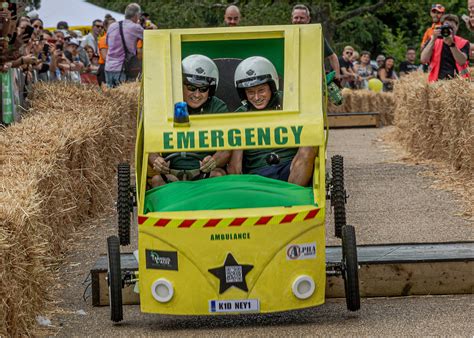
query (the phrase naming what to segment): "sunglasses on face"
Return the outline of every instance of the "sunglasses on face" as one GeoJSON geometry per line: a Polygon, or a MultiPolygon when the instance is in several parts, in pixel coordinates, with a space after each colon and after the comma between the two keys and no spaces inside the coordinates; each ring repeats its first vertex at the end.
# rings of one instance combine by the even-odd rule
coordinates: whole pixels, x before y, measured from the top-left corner
{"type": "Polygon", "coordinates": [[[192,85],[186,85],[187,90],[191,92],[195,92],[197,89],[200,93],[204,93],[208,91],[209,90],[209,86],[205,86],[199,87],[192,85]]]}
{"type": "Polygon", "coordinates": [[[96,23],[95,27],[98,28],[103,28],[103,25],[97,25],[96,23]]]}
{"type": "Polygon", "coordinates": [[[353,55],[353,52],[346,52],[347,55],[353,55]]]}
{"type": "Polygon", "coordinates": [[[34,25],[32,26],[36,29],[43,29],[43,26],[39,25],[34,25]]]}

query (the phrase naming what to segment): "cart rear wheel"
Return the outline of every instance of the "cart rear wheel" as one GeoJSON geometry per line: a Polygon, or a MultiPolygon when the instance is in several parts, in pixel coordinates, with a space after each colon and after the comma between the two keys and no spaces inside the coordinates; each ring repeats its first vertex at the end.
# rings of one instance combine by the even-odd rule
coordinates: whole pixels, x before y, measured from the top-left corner
{"type": "Polygon", "coordinates": [[[346,212],[345,208],[346,200],[346,193],[344,185],[344,166],[343,157],[340,155],[336,155],[331,158],[332,171],[331,188],[331,206],[333,207],[334,217],[335,236],[341,239],[342,233],[342,229],[346,224],[346,212]]]}
{"type": "Polygon", "coordinates": [[[356,311],[360,309],[360,295],[359,290],[358,267],[356,236],[354,227],[350,225],[347,225],[342,228],[342,236],[343,274],[347,309],[351,311],[356,311]]]}
{"type": "Polygon", "coordinates": [[[111,320],[114,322],[119,322],[123,320],[122,295],[122,282],[121,271],[120,252],[120,248],[119,239],[115,236],[111,236],[107,238],[108,266],[108,276],[109,298],[109,302],[111,314],[111,320]]]}
{"type": "Polygon", "coordinates": [[[127,163],[122,163],[118,165],[118,183],[117,204],[118,226],[118,233],[121,245],[130,245],[130,235],[131,219],[133,208],[133,200],[131,192],[130,181],[130,165],[127,163]]]}

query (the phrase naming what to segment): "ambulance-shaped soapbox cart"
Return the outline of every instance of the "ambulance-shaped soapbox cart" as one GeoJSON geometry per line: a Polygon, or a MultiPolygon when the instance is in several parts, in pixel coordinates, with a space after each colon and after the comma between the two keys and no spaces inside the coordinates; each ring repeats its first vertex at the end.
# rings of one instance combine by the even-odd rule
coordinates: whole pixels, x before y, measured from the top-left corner
{"type": "Polygon", "coordinates": [[[130,165],[120,164],[118,170],[118,199],[117,203],[119,236],[108,237],[108,280],[112,322],[122,321],[122,287],[138,282],[141,312],[178,315],[221,315],[251,313],[270,313],[318,306],[325,302],[326,274],[340,274],[344,280],[347,307],[351,312],[360,309],[355,228],[345,224],[345,195],[342,156],[332,158],[332,175],[326,175],[325,164],[327,133],[325,129],[326,103],[322,29],[320,25],[271,26],[149,31],[145,32],[143,83],[138,118],[135,165],[136,185],[130,185],[130,165]],[[150,175],[149,154],[156,153],[189,156],[201,151],[296,147],[313,146],[316,152],[312,182],[308,188],[255,175],[233,175],[167,184],[150,190],[146,185],[150,175]],[[183,101],[181,60],[191,54],[203,54],[216,61],[220,74],[216,95],[227,103],[230,112],[221,114],[190,115],[188,125],[175,122],[175,104],[183,101]],[[240,61],[251,56],[263,56],[274,64],[280,78],[279,86],[283,94],[282,110],[233,113],[240,104],[233,82],[235,69],[240,61]],[[327,197],[334,208],[336,235],[342,238],[342,259],[340,264],[327,266],[325,258],[325,218],[327,197]],[[120,245],[130,244],[130,225],[138,222],[138,273],[123,272],[120,263],[120,245]],[[134,205],[138,216],[133,220],[134,205]]]}

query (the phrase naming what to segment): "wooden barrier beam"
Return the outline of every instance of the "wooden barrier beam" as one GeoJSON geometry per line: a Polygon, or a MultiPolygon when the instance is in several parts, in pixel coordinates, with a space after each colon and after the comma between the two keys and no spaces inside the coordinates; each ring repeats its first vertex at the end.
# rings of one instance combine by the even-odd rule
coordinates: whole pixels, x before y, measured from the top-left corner
{"type": "Polygon", "coordinates": [[[328,122],[330,128],[338,128],[361,127],[380,127],[380,117],[378,112],[350,112],[348,113],[328,113],[328,122]]]}
{"type": "MultiPolygon", "coordinates": [[[[472,294],[474,290],[474,242],[459,242],[457,243],[437,243],[382,245],[368,245],[358,246],[360,293],[362,297],[457,294],[472,294]]],[[[101,255],[91,271],[92,281],[92,305],[97,306],[108,305],[107,266],[107,257],[101,255]]],[[[326,286],[326,298],[344,297],[344,287],[342,277],[328,276],[326,286]]],[[[122,271],[138,271],[138,265],[132,253],[123,253],[121,255],[122,271]]],[[[139,304],[139,295],[133,291],[133,286],[126,286],[123,290],[123,304],[139,304]]],[[[341,261],[341,247],[326,247],[326,259],[328,263],[336,263],[341,261]]]]}

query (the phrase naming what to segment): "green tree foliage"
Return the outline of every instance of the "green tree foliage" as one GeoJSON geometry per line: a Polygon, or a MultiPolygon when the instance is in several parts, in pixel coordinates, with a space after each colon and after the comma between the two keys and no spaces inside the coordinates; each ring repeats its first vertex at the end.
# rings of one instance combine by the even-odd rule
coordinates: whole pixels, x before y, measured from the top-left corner
{"type": "MultiPolygon", "coordinates": [[[[322,23],[327,37],[339,55],[345,45],[353,45],[358,51],[367,50],[374,54],[383,53],[394,55],[399,62],[404,59],[405,51],[408,46],[419,47],[423,33],[431,24],[430,10],[433,0],[325,0],[300,1],[282,0],[246,0],[236,1],[214,0],[190,0],[186,1],[170,0],[137,0],[144,10],[151,15],[152,20],[161,28],[222,27],[224,8],[230,4],[236,4],[241,8],[242,16],[241,25],[279,25],[290,24],[291,8],[297,3],[305,3],[312,11],[312,21],[322,23]]],[[[446,8],[448,13],[460,15],[467,13],[466,0],[439,0],[446,8]]],[[[122,12],[130,1],[112,0],[88,0],[90,2],[115,11],[122,12]]],[[[469,38],[469,34],[462,23],[459,35],[469,38]]]]}

